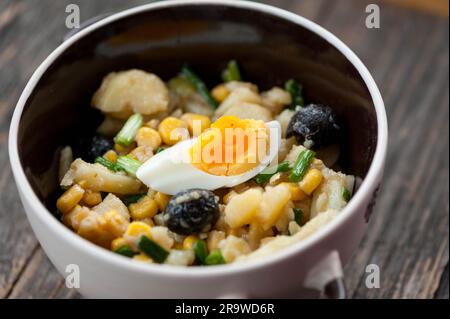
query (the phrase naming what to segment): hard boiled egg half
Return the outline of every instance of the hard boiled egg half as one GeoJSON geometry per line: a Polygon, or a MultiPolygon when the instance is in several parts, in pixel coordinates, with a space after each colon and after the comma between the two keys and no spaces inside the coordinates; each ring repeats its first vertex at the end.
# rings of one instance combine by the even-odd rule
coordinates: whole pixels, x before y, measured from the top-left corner
{"type": "Polygon", "coordinates": [[[180,191],[192,188],[198,188],[213,190],[224,187],[232,187],[250,180],[265,169],[268,165],[274,161],[277,155],[281,141],[281,128],[278,121],[266,122],[249,119],[241,119],[235,116],[223,116],[213,123],[211,127],[195,138],[180,142],[155,155],[141,165],[136,174],[139,179],[150,188],[167,194],[174,195],[180,191]]]}

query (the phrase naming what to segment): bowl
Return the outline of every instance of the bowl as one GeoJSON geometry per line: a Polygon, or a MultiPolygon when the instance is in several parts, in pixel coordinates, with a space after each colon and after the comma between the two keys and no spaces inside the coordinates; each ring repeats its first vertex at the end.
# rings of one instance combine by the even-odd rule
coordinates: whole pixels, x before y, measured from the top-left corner
{"type": "Polygon", "coordinates": [[[17,104],[10,127],[9,144],[10,159],[14,176],[26,214],[41,245],[51,261],[63,276],[71,274],[73,269],[79,270],[79,290],[83,296],[91,298],[191,298],[241,297],[263,298],[316,296],[323,289],[330,297],[343,297],[342,282],[342,268],[362,238],[371,214],[382,176],[387,146],[387,122],[382,97],[370,73],[357,56],[333,34],[305,18],[271,6],[245,1],[224,1],[175,0],[144,5],[111,15],[86,27],[66,40],[50,54],[32,75],[17,104]],[[207,267],[182,267],[141,264],[101,248],[80,237],[65,226],[52,214],[58,188],[57,171],[59,150],[77,139],[80,133],[93,132],[101,119],[90,106],[90,99],[105,74],[112,71],[133,68],[150,70],[165,79],[176,74],[186,61],[195,67],[208,83],[218,82],[220,71],[231,57],[239,60],[246,78],[264,88],[281,84],[288,78],[295,77],[302,83],[308,100],[332,105],[345,123],[346,137],[342,147],[340,164],[347,173],[357,176],[358,186],[354,196],[338,217],[301,242],[280,251],[267,258],[246,263],[207,267]]]}

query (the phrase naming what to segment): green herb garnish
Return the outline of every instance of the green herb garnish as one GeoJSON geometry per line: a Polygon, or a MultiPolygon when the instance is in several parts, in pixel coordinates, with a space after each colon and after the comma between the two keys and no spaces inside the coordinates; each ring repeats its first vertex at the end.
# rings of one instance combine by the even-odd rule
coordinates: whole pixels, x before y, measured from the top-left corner
{"type": "Polygon", "coordinates": [[[205,265],[206,263],[206,259],[208,256],[208,251],[206,243],[203,240],[199,240],[195,242],[192,247],[195,254],[197,263],[201,265],[205,265]]]}
{"type": "Polygon", "coordinates": [[[302,180],[306,173],[315,155],[315,152],[310,150],[304,150],[302,151],[301,151],[297,158],[290,175],[289,176],[289,180],[293,182],[298,182],[302,180]]]}
{"type": "Polygon", "coordinates": [[[280,172],[285,172],[289,170],[289,162],[286,161],[279,164],[278,165],[275,170],[275,172],[267,173],[262,172],[255,177],[255,182],[260,185],[268,182],[272,176],[280,172]]]}
{"type": "Polygon", "coordinates": [[[129,174],[135,177],[136,176],[136,172],[142,164],[142,163],[128,156],[119,156],[116,163],[116,167],[117,169],[121,169],[123,170],[129,174]]]}
{"type": "Polygon", "coordinates": [[[232,60],[228,62],[227,67],[222,73],[222,78],[224,82],[241,81],[241,75],[238,64],[236,60],[232,60]]]}
{"type": "Polygon", "coordinates": [[[156,262],[159,263],[163,263],[166,259],[169,254],[169,252],[167,251],[162,247],[154,241],[150,239],[146,236],[141,236],[141,237],[138,242],[138,248],[144,253],[150,257],[156,262]]]}
{"type": "Polygon", "coordinates": [[[112,171],[116,171],[117,169],[116,164],[100,156],[95,158],[95,163],[98,163],[104,166],[110,170],[112,171]]]}
{"type": "Polygon", "coordinates": [[[143,122],[143,118],[141,114],[135,114],[131,116],[130,116],[122,128],[119,132],[114,139],[115,143],[116,143],[125,147],[126,147],[132,144],[139,128],[142,126],[143,122]]]}
{"type": "Polygon", "coordinates": [[[114,252],[121,255],[128,257],[132,257],[137,254],[129,247],[130,246],[124,245],[115,250],[114,252]]]}
{"type": "Polygon", "coordinates": [[[295,222],[299,225],[301,225],[303,219],[303,215],[304,215],[302,210],[299,208],[295,208],[293,209],[294,211],[294,218],[295,222]]]}
{"type": "Polygon", "coordinates": [[[289,79],[285,84],[285,90],[289,92],[292,98],[292,102],[290,108],[294,110],[296,106],[299,106],[304,107],[303,89],[301,85],[295,80],[293,79],[289,79]]]}
{"type": "Polygon", "coordinates": [[[225,264],[226,262],[220,250],[219,249],[215,249],[206,257],[205,262],[206,265],[214,265],[225,264]]]}
{"type": "Polygon", "coordinates": [[[187,66],[184,66],[182,69],[181,74],[195,86],[196,90],[208,103],[215,110],[218,106],[218,102],[213,98],[208,89],[206,85],[200,78],[197,74],[193,72],[194,71],[187,66]]]}

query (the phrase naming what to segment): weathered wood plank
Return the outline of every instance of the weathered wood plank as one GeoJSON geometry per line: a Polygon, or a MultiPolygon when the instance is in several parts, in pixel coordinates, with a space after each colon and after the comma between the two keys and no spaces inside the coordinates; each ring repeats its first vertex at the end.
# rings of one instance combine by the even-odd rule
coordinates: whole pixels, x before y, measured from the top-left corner
{"type": "MultiPolygon", "coordinates": [[[[320,0],[268,0],[264,2],[289,9],[317,22],[336,34],[356,52],[371,71],[385,99],[390,124],[390,145],[383,188],[367,234],[345,270],[346,281],[350,297],[358,298],[449,298],[448,276],[449,174],[449,125],[448,18],[438,17],[381,3],[381,29],[365,29],[365,6],[370,2],[347,0],[332,1],[320,0]],[[381,273],[381,289],[368,289],[365,285],[365,266],[371,263],[379,265],[381,273]]],[[[3,0],[0,4],[0,138],[0,298],[75,298],[80,296],[64,286],[64,282],[45,256],[31,231],[20,204],[9,166],[6,147],[8,127],[14,104],[27,80],[37,66],[60,41],[64,33],[65,6],[69,3],[80,4],[82,20],[107,12],[113,12],[149,1],[87,1],[23,1],[3,0]]]]}

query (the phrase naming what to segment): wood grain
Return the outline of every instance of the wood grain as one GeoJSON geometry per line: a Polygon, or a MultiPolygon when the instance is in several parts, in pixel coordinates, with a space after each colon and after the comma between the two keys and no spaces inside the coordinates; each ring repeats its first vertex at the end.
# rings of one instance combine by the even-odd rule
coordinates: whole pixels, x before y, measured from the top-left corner
{"type": "MultiPolygon", "coordinates": [[[[384,181],[369,229],[364,239],[345,269],[346,284],[351,298],[449,298],[449,153],[449,69],[448,18],[381,3],[381,29],[365,29],[365,6],[374,1],[352,0],[327,1],[323,0],[271,0],[266,2],[298,13],[320,24],[338,36],[358,54],[372,73],[384,97],[390,126],[390,142],[384,181]],[[379,289],[368,289],[365,284],[365,266],[372,263],[380,266],[381,280],[379,289]]],[[[63,279],[56,271],[41,249],[28,224],[13,181],[7,153],[7,134],[13,109],[21,91],[35,68],[58,44],[67,31],[64,26],[65,6],[70,3],[79,3],[82,20],[104,13],[113,12],[149,1],[108,1],[68,0],[60,1],[0,0],[0,247],[0,298],[80,298],[76,292],[65,287],[63,279]]]]}

